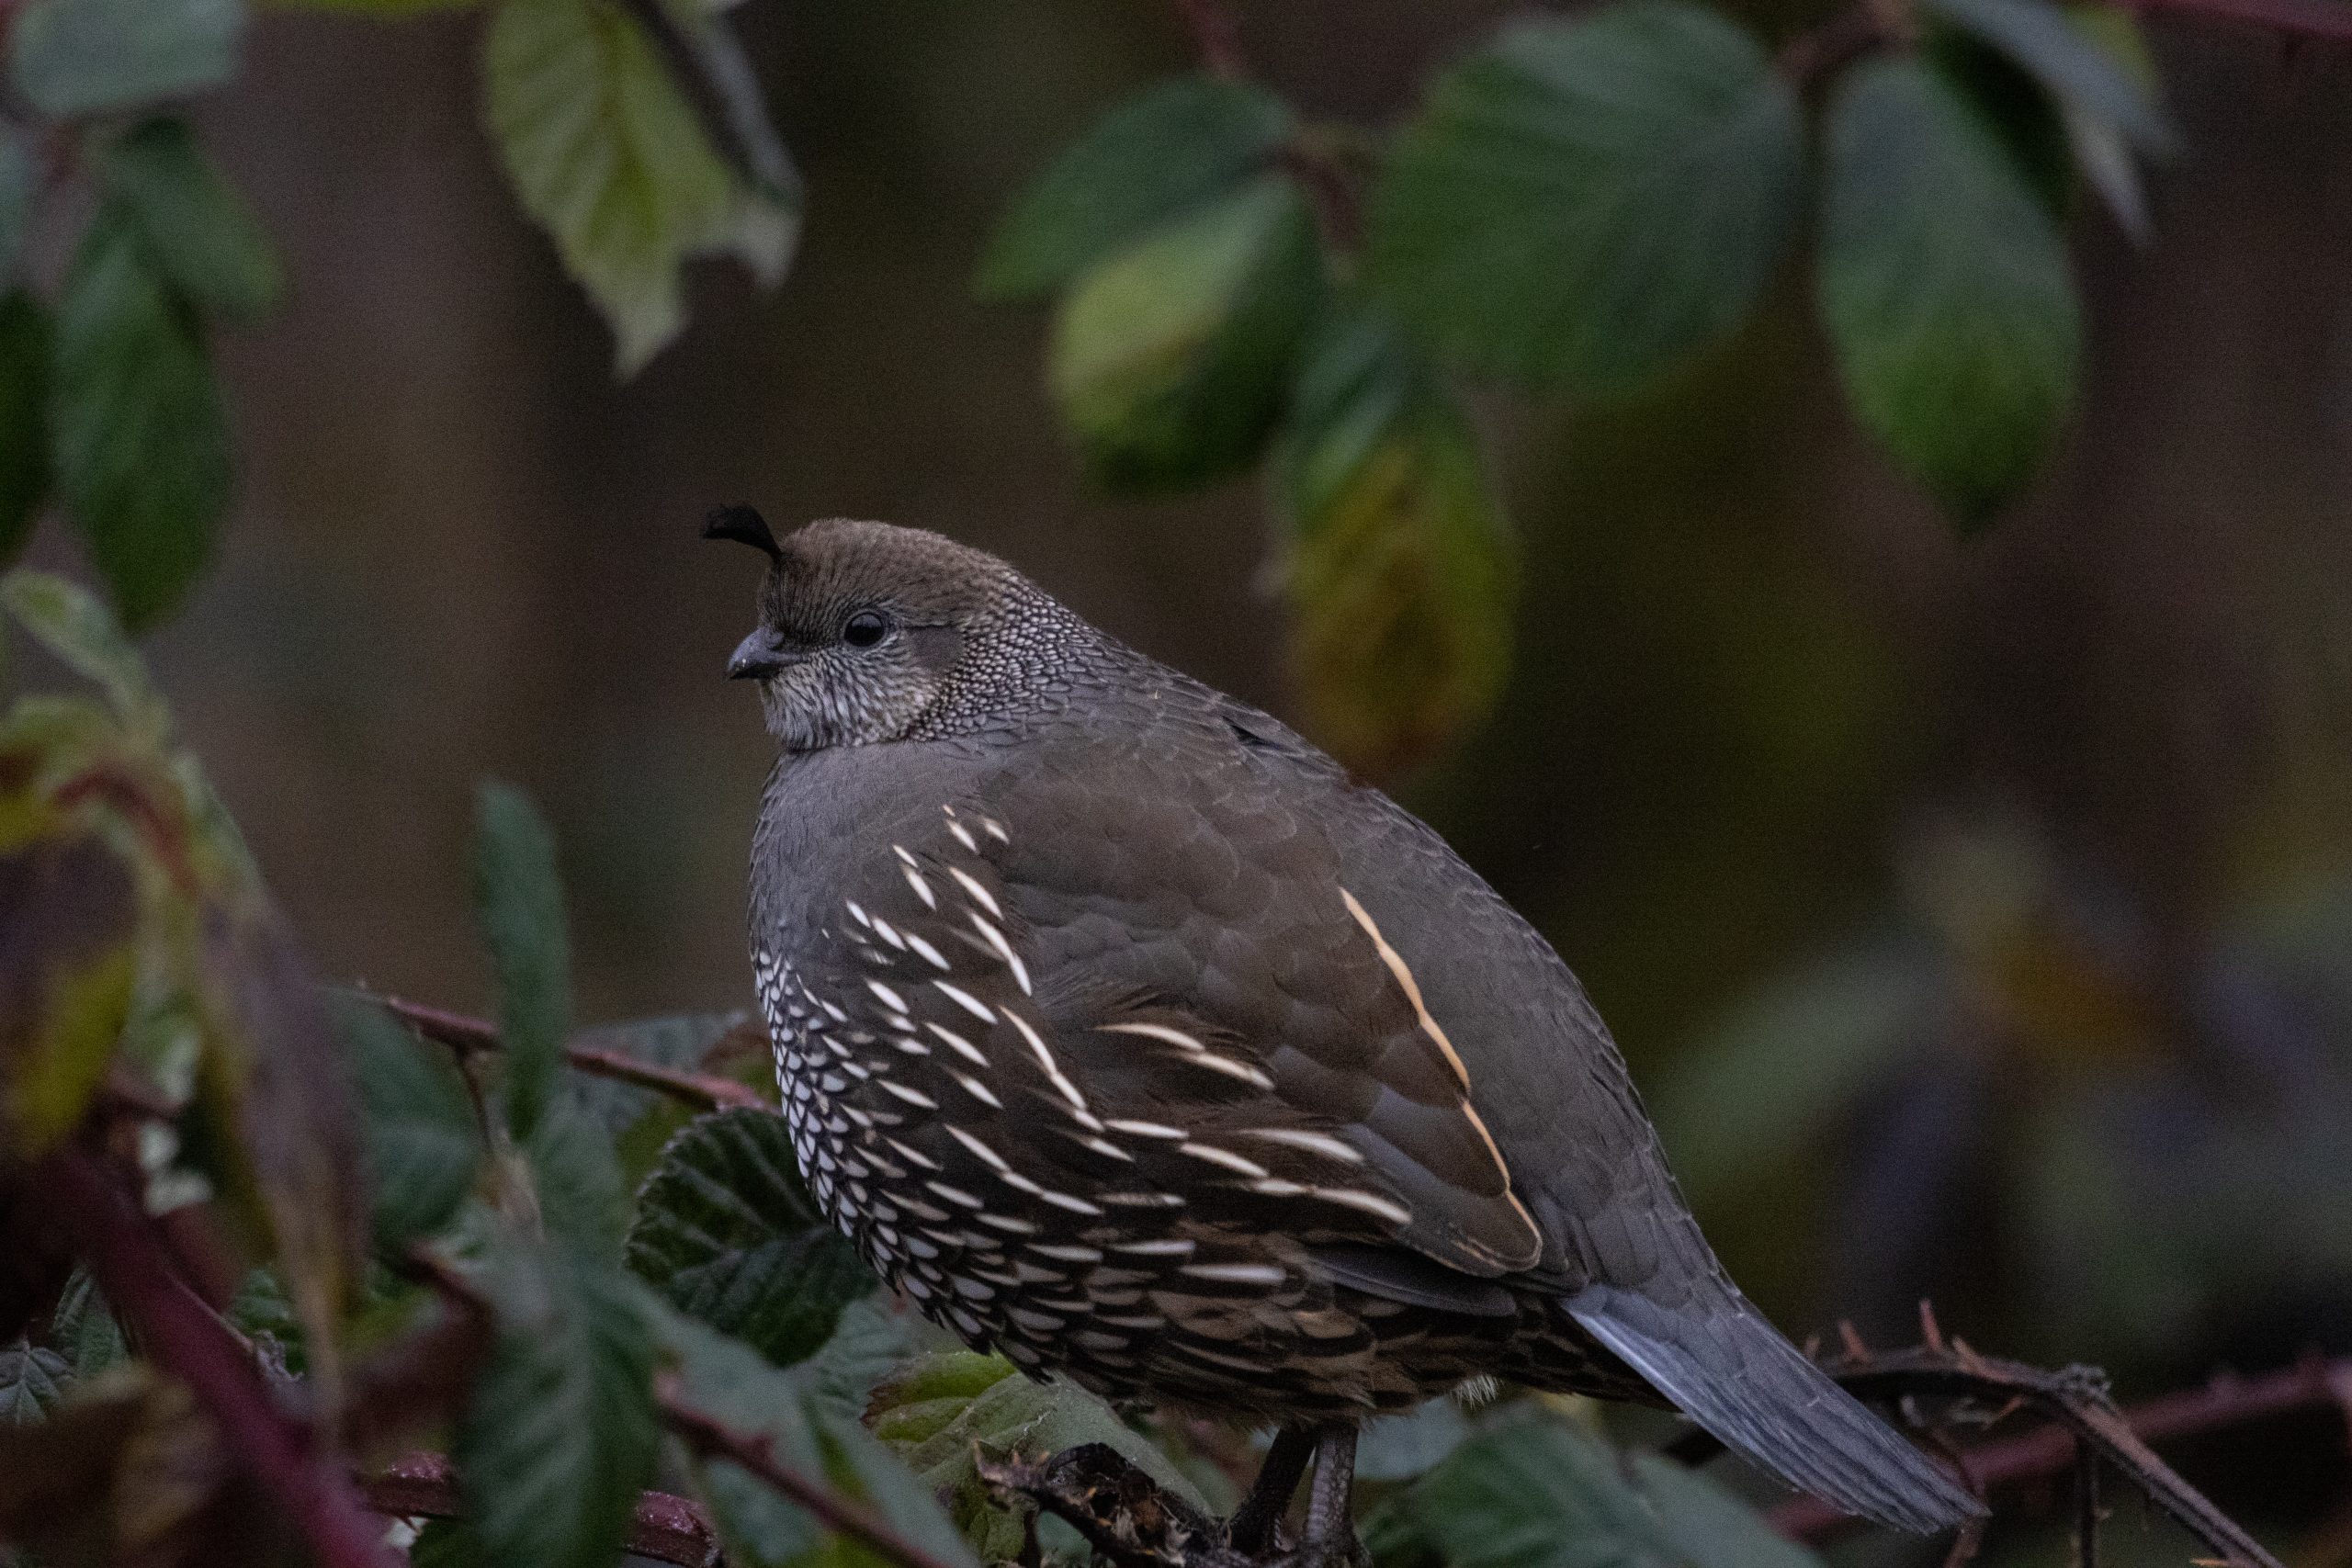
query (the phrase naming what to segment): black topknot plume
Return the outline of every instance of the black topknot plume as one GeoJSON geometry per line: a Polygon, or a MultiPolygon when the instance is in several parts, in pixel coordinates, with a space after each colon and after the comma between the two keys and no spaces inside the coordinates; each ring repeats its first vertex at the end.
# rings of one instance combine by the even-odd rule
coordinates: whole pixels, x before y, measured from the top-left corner
{"type": "Polygon", "coordinates": [[[707,539],[724,538],[750,545],[763,551],[773,560],[781,560],[781,550],[767,523],[757,510],[749,505],[735,504],[718,507],[707,514],[702,531],[702,536],[707,539]]]}

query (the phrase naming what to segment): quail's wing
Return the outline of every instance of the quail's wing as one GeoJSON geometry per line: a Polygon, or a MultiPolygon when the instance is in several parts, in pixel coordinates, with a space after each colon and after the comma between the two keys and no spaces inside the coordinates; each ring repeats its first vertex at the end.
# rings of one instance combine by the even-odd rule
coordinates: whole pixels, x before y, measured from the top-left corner
{"type": "Polygon", "coordinates": [[[1538,1265],[1544,1244],[1469,1092],[1462,1060],[1421,1000],[1418,976],[1347,882],[1307,796],[1283,787],[1228,734],[1231,753],[1204,767],[1197,742],[1039,749],[909,829],[842,920],[867,975],[859,1020],[892,1047],[878,1103],[924,1113],[890,1136],[896,1156],[988,1170],[987,1191],[933,1179],[978,1224],[1042,1222],[1083,1234],[1098,1216],[1103,1236],[1151,1221],[1142,1243],[1204,1247],[1216,1230],[1296,1236],[1340,1275],[1403,1299],[1495,1311],[1497,1293],[1475,1282],[1538,1265]]]}

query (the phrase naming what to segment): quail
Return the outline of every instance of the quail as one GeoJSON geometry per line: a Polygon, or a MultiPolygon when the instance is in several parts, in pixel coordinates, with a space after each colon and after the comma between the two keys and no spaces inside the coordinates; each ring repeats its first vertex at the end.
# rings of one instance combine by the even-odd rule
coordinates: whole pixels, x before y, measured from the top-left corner
{"type": "Polygon", "coordinates": [[[1913,1531],[1947,1528],[1982,1509],[1949,1474],[1851,1398],[1780,1335],[1728,1279],[1685,1206],[1609,1032],[1557,953],[1430,829],[1277,720],[1147,658],[1080,619],[1001,560],[932,533],[864,521],[822,520],[778,540],[752,510],[715,512],[704,530],[766,553],[757,626],[731,654],[728,675],[756,682],[779,750],[753,833],[749,950],[798,1167],[819,1205],[878,1273],[964,1341],[1104,1395],[1276,1427],[1257,1486],[1227,1529],[1237,1548],[1262,1551],[1313,1460],[1301,1551],[1314,1562],[1343,1559],[1357,1426],[1480,1378],[1673,1406],[1769,1473],[1859,1515],[1913,1531]]]}

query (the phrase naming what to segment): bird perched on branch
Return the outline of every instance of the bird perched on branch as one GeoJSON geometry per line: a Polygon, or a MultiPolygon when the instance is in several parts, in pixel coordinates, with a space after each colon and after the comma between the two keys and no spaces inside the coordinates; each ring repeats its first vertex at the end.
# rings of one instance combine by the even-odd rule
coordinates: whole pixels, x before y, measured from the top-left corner
{"type": "Polygon", "coordinates": [[[820,521],[779,541],[753,511],[726,508],[705,529],[766,553],[757,626],[733,652],[728,674],[757,682],[780,753],[758,817],[752,871],[751,954],[801,1172],[820,1205],[882,1275],[969,1343],[1103,1394],[1279,1427],[1257,1486],[1227,1529],[1238,1550],[1261,1551],[1314,1459],[1302,1558],[1319,1563],[1353,1550],[1348,1510],[1357,1424],[1490,1374],[1528,1386],[1671,1404],[1764,1470],[1855,1513],[1915,1531],[1951,1526],[1980,1509],[1954,1479],[1835,1385],[1763,1318],[1727,1278],[1683,1203],[1611,1036],[1566,964],[1435,833],[1276,720],[1151,660],[1081,620],[1003,562],[933,534],[863,521],[820,521]]]}

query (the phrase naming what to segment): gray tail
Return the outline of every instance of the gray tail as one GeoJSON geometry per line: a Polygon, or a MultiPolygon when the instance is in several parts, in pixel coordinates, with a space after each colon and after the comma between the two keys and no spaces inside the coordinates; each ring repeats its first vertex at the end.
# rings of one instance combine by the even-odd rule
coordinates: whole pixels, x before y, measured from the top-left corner
{"type": "Polygon", "coordinates": [[[1724,1281],[1719,1300],[1669,1310],[1632,1291],[1602,1285],[1588,1287],[1564,1303],[1577,1322],[1717,1439],[1794,1489],[1810,1493],[1852,1514],[1905,1530],[1927,1534],[1956,1526],[1985,1510],[1952,1476],[1836,1384],[1724,1281]]]}

